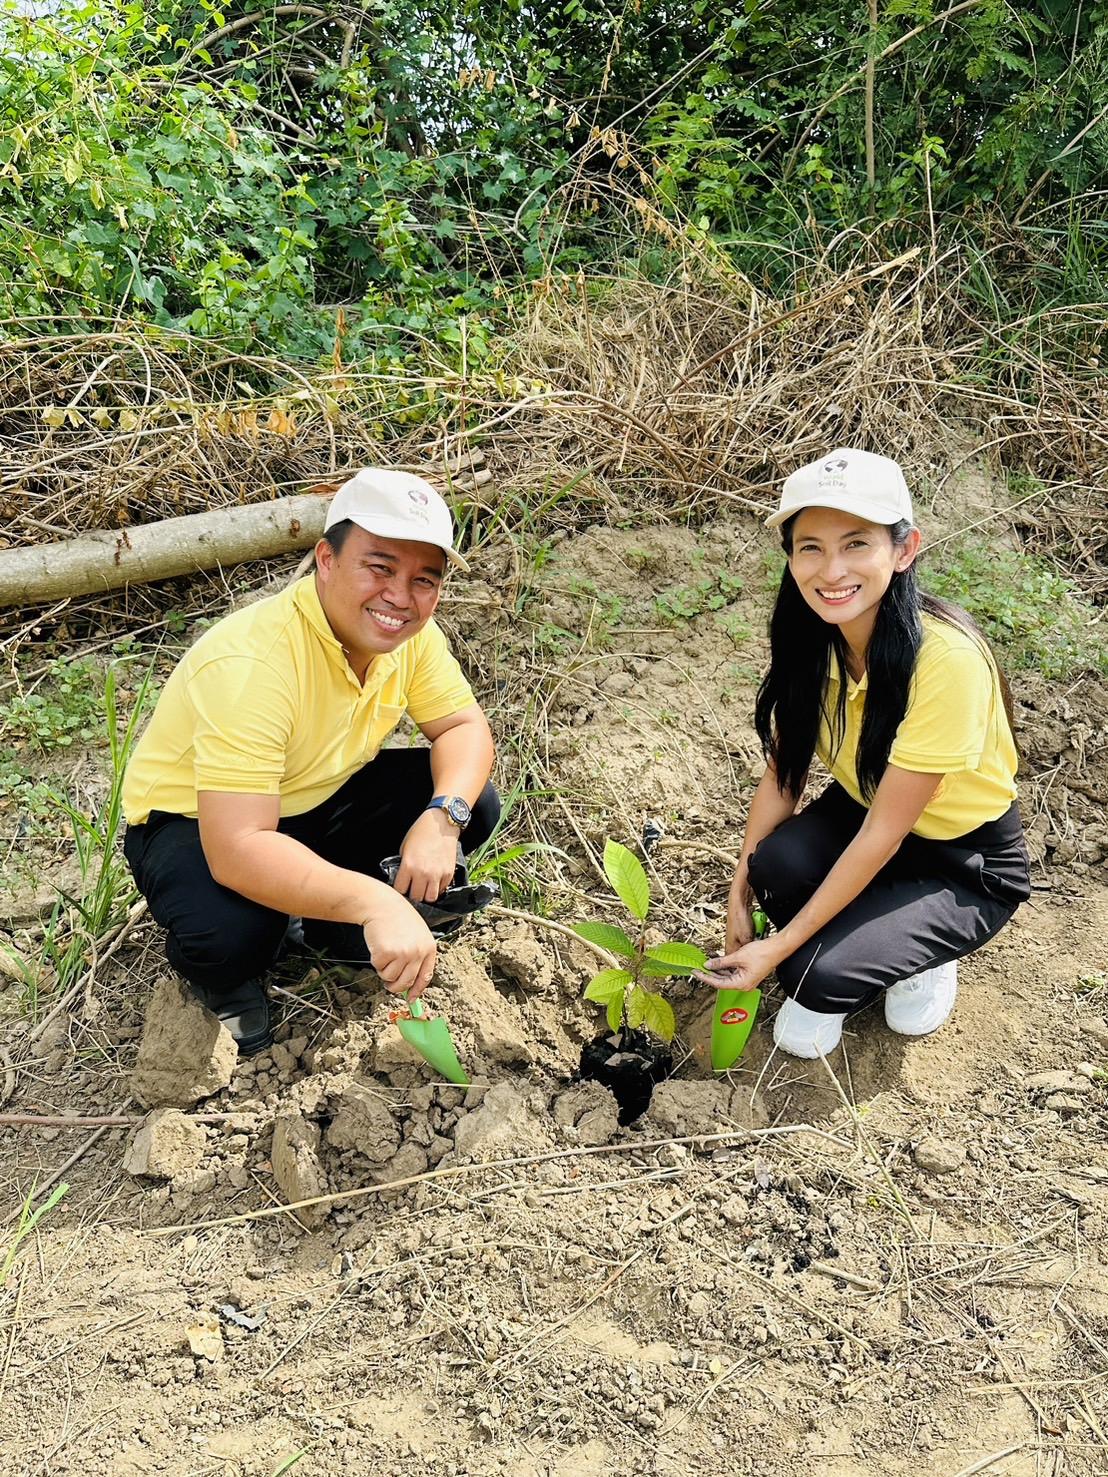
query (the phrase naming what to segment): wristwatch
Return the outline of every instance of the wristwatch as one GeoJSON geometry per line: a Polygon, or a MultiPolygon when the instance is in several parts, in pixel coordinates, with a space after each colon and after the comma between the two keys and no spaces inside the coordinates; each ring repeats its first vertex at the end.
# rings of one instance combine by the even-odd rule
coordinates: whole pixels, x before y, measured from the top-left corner
{"type": "Polygon", "coordinates": [[[457,796],[449,797],[440,795],[433,798],[424,809],[442,809],[449,820],[460,829],[464,829],[469,823],[472,813],[470,805],[462,798],[457,796]]]}

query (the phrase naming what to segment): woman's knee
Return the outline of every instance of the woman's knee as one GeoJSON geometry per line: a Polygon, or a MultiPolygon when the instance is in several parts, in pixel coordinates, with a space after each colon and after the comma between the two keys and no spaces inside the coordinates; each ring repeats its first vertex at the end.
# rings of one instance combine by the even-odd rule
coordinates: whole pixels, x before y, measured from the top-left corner
{"type": "Polygon", "coordinates": [[[789,821],[761,840],[749,859],[748,874],[753,889],[759,897],[765,899],[767,895],[788,899],[799,892],[811,892],[823,879],[811,853],[803,845],[801,838],[789,821]]]}
{"type": "Polygon", "coordinates": [[[848,1014],[869,1003],[880,991],[881,987],[870,971],[856,959],[836,958],[817,947],[814,951],[805,947],[777,968],[778,977],[787,994],[808,1009],[819,1012],[848,1014]]]}

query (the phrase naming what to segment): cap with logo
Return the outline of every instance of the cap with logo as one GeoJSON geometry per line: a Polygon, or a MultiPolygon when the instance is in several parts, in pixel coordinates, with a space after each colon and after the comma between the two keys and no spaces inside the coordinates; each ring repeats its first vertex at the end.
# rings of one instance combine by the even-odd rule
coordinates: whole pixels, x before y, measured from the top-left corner
{"type": "Polygon", "coordinates": [[[324,532],[339,522],[350,520],[377,537],[429,543],[442,549],[451,563],[466,572],[469,564],[453,548],[454,529],[450,510],[442,497],[428,482],[413,474],[384,468],[362,468],[339,488],[327,511],[324,532]]]}
{"type": "Polygon", "coordinates": [[[856,515],[870,522],[890,525],[903,520],[914,521],[910,494],[901,467],[889,458],[857,449],[838,448],[819,460],[797,469],[784,482],[779,507],[766,521],[767,527],[776,527],[804,508],[816,506],[829,508],[856,515]]]}

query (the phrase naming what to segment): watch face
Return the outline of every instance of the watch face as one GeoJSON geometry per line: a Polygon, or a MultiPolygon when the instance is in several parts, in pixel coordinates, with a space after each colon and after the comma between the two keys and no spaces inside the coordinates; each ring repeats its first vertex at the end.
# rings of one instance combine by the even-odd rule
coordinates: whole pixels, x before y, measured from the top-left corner
{"type": "Polygon", "coordinates": [[[453,797],[448,802],[446,808],[451,819],[458,825],[463,827],[467,825],[471,818],[471,808],[461,797],[453,797]]]}

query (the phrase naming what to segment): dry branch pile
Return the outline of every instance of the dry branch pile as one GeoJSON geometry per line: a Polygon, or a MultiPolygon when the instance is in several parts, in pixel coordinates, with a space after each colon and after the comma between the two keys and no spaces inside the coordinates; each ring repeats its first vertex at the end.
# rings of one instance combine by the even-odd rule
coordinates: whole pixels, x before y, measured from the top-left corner
{"type": "Polygon", "coordinates": [[[938,271],[915,252],[810,283],[788,304],[765,297],[735,271],[704,263],[661,285],[630,279],[590,285],[570,277],[538,283],[503,365],[470,374],[378,374],[339,364],[319,373],[153,331],[12,339],[0,348],[0,509],[9,548],[297,494],[366,463],[452,467],[441,476],[476,542],[484,531],[527,523],[638,518],[702,519],[729,502],[764,507],[783,473],[833,444],[862,443],[893,453],[926,480],[952,424],[971,431],[980,449],[1043,480],[1040,507],[1057,516],[1047,536],[1087,562],[1086,581],[1101,585],[1108,526],[1091,493],[1108,471],[1108,390],[1096,371],[1096,321],[1078,307],[1050,321],[1052,359],[1033,352],[1026,322],[998,329],[975,321],[959,288],[957,262],[938,271]],[[496,490],[464,474],[474,452],[488,458],[496,490]]]}

